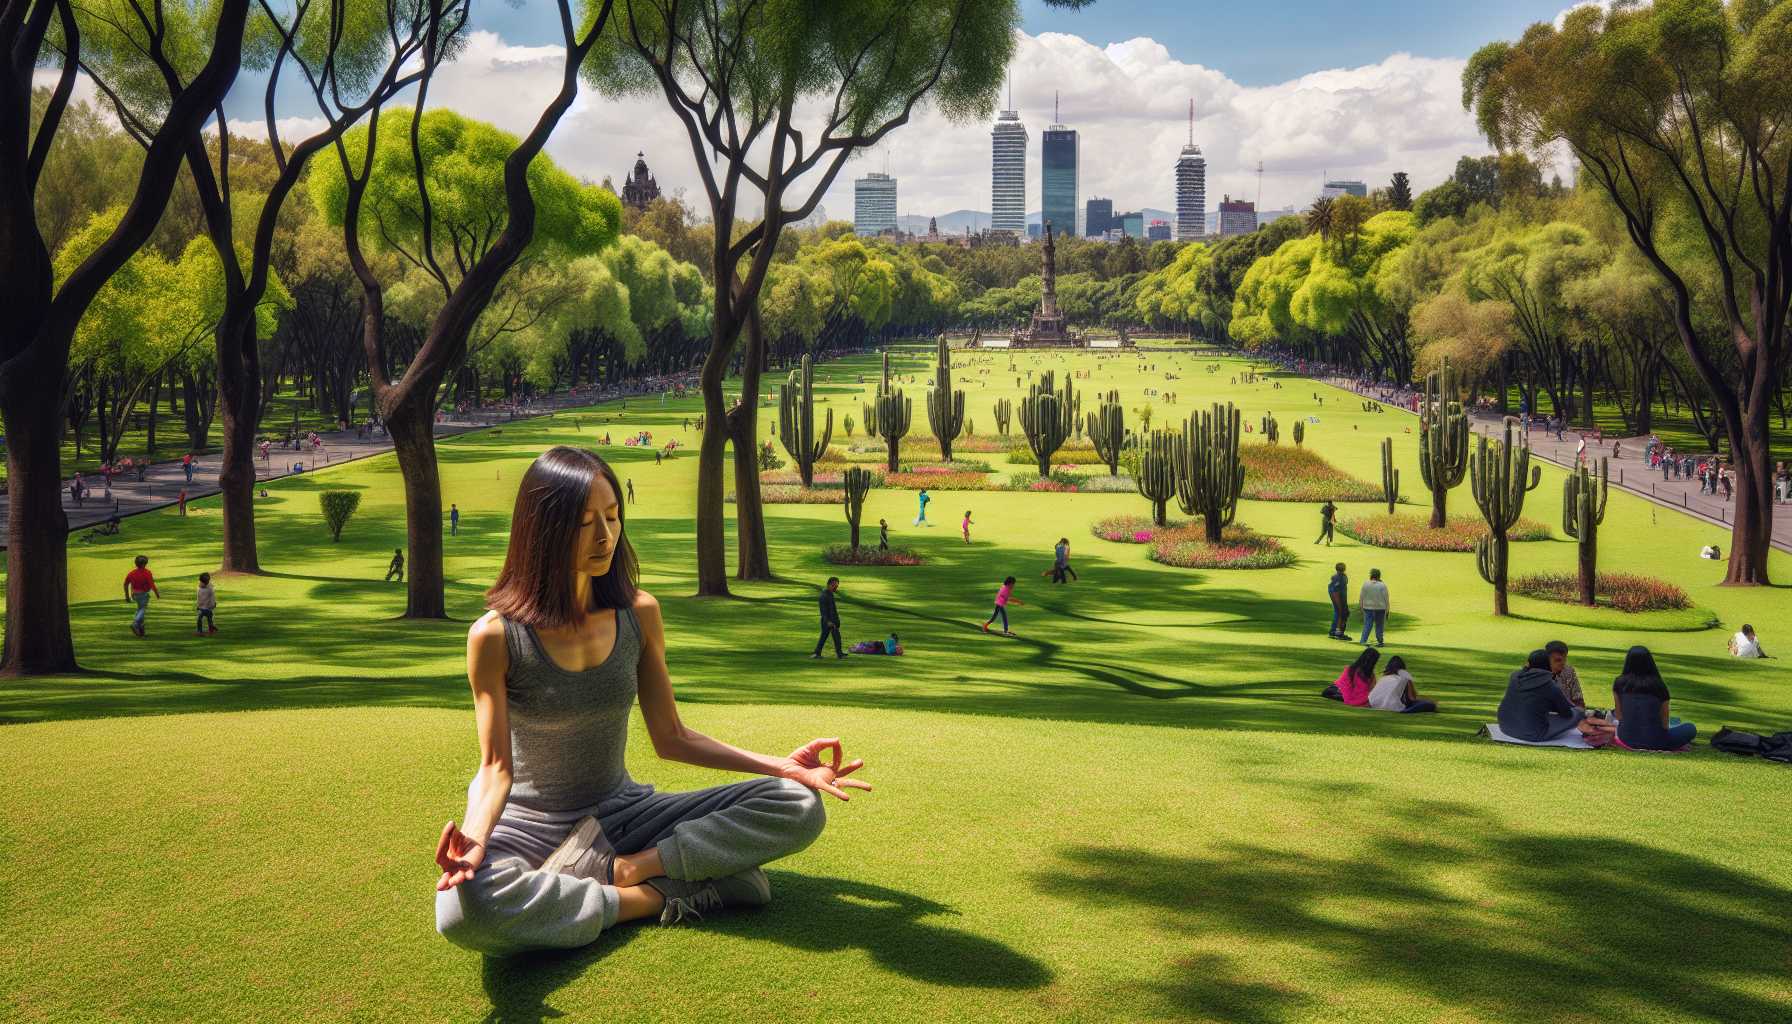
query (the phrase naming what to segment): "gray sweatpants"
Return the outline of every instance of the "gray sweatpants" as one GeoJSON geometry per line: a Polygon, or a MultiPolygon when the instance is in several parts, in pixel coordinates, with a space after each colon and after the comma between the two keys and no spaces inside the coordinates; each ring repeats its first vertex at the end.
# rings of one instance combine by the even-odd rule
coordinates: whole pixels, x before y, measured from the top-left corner
{"type": "Polygon", "coordinates": [[[826,816],[818,793],[789,779],[763,778],[690,792],[658,793],[649,785],[631,783],[594,806],[552,813],[509,804],[490,836],[486,857],[472,879],[436,895],[436,929],[457,946],[495,956],[548,948],[570,948],[585,945],[616,923],[621,902],[616,888],[594,880],[536,870],[585,815],[596,815],[606,836],[619,854],[632,854],[656,845],[668,877],[693,881],[722,877],[796,853],[811,844],[822,831],[826,816]]]}

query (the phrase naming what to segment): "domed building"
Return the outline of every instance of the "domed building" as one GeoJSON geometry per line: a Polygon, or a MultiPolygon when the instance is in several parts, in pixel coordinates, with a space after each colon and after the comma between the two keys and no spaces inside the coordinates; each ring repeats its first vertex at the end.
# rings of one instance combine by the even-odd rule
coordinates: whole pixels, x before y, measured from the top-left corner
{"type": "Polygon", "coordinates": [[[623,203],[638,210],[644,210],[652,200],[660,197],[661,192],[655,180],[650,174],[642,152],[638,152],[633,170],[624,183],[621,193],[623,203]]]}

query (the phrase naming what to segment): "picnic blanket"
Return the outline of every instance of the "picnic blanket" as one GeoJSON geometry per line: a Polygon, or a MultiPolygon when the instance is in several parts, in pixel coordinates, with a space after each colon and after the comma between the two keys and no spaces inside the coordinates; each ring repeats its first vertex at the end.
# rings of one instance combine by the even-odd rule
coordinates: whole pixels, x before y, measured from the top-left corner
{"type": "Polygon", "coordinates": [[[1579,731],[1574,730],[1550,740],[1540,741],[1528,741],[1508,736],[1495,722],[1484,725],[1477,734],[1499,742],[1521,745],[1568,748],[1573,749],[1597,749],[1585,739],[1579,731]]]}

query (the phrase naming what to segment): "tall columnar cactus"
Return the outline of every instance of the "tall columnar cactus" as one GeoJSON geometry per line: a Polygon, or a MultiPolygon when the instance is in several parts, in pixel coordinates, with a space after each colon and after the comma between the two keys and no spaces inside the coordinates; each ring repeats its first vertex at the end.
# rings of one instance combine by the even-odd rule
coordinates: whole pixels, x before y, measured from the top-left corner
{"type": "Polygon", "coordinates": [[[1102,399],[1099,411],[1087,415],[1087,431],[1099,456],[1107,463],[1111,475],[1118,475],[1118,463],[1125,440],[1124,409],[1119,400],[1117,391],[1109,391],[1102,399]]]}
{"type": "Polygon", "coordinates": [[[1435,530],[1446,526],[1448,491],[1463,482],[1469,459],[1469,421],[1461,403],[1456,374],[1446,357],[1440,369],[1427,376],[1420,411],[1420,467],[1423,481],[1432,494],[1433,509],[1430,524],[1435,530]]]}
{"type": "Polygon", "coordinates": [[[1302,446],[1304,439],[1304,421],[1298,419],[1293,422],[1292,436],[1295,446],[1298,448],[1302,446]]]}
{"type": "Polygon", "coordinates": [[[1005,437],[1009,436],[1013,407],[1012,403],[1009,399],[1001,398],[994,403],[993,414],[999,436],[1005,437]]]}
{"type": "Polygon", "coordinates": [[[843,478],[843,500],[845,515],[850,527],[851,548],[856,551],[860,545],[860,530],[861,516],[865,497],[873,484],[874,476],[869,470],[859,467],[850,467],[845,472],[843,478]]]}
{"type": "Polygon", "coordinates": [[[1041,478],[1049,476],[1052,457],[1073,433],[1075,398],[1072,385],[1066,380],[1063,392],[1054,391],[1055,377],[1053,371],[1045,371],[1039,380],[1030,386],[1028,398],[1022,400],[1020,410],[1021,422],[1029,447],[1035,456],[1041,478]]]}
{"type": "Polygon", "coordinates": [[[1389,516],[1393,515],[1400,491],[1400,470],[1395,467],[1393,457],[1393,442],[1391,437],[1384,439],[1381,445],[1381,485],[1389,516]]]}
{"type": "Polygon", "coordinates": [[[1178,495],[1177,468],[1174,439],[1167,431],[1158,431],[1150,434],[1141,445],[1138,474],[1134,483],[1138,492],[1153,504],[1153,522],[1160,527],[1167,525],[1167,502],[1178,495]]]}
{"type": "Polygon", "coordinates": [[[832,409],[826,410],[825,424],[818,439],[815,427],[813,373],[811,358],[805,353],[799,366],[779,388],[780,415],[778,437],[797,466],[803,488],[812,487],[814,465],[827,450],[833,427],[832,409]]]}
{"type": "Polygon", "coordinates": [[[1272,414],[1266,414],[1262,421],[1261,430],[1267,443],[1273,445],[1279,443],[1279,423],[1272,414]]]}
{"type": "Polygon", "coordinates": [[[1565,533],[1578,542],[1578,578],[1580,603],[1589,606],[1595,604],[1598,532],[1605,516],[1609,485],[1609,467],[1607,458],[1601,458],[1596,476],[1583,465],[1570,474],[1564,484],[1563,509],[1563,528],[1565,533]]]}
{"type": "Polygon", "coordinates": [[[900,388],[894,388],[876,397],[876,435],[883,439],[887,447],[887,467],[889,472],[899,472],[900,442],[910,429],[912,413],[912,400],[906,399],[900,388]]]}
{"type": "Polygon", "coordinates": [[[1486,437],[1479,438],[1476,450],[1470,461],[1471,491],[1488,527],[1488,534],[1476,541],[1477,566],[1482,578],[1495,588],[1495,615],[1508,615],[1507,589],[1509,558],[1508,531],[1517,524],[1522,512],[1526,493],[1538,486],[1542,469],[1531,465],[1531,450],[1515,420],[1508,418],[1505,422],[1504,439],[1490,445],[1486,437]]]}
{"type": "Polygon", "coordinates": [[[929,424],[938,442],[943,461],[952,461],[952,442],[960,434],[965,422],[964,412],[965,394],[962,389],[952,389],[950,351],[943,333],[938,339],[934,386],[927,395],[929,424]]]}
{"type": "Polygon", "coordinates": [[[1233,522],[1245,474],[1239,453],[1240,413],[1233,403],[1214,403],[1210,411],[1193,415],[1186,420],[1174,448],[1177,471],[1177,497],[1179,505],[1185,514],[1203,516],[1205,537],[1210,543],[1219,542],[1223,528],[1233,522]]]}
{"type": "Polygon", "coordinates": [[[861,403],[866,437],[875,439],[879,436],[878,409],[878,399],[890,390],[890,359],[887,351],[882,354],[882,371],[880,381],[871,402],[861,403]]]}

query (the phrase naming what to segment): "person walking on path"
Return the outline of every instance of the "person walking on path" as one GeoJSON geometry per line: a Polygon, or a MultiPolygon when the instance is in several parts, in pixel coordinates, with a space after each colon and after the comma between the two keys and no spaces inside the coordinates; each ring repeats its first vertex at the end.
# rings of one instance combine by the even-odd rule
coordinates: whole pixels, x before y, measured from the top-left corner
{"type": "Polygon", "coordinates": [[[627,482],[626,486],[628,503],[633,505],[636,501],[635,489],[631,478],[627,482]]]}
{"type": "Polygon", "coordinates": [[[159,599],[160,595],[152,573],[148,569],[149,558],[139,554],[134,560],[134,569],[127,574],[123,581],[125,599],[135,603],[137,609],[131,625],[132,632],[141,638],[146,636],[145,620],[151,595],[159,599]]]}
{"type": "Polygon", "coordinates": [[[456,503],[451,503],[449,518],[450,526],[450,533],[452,537],[458,534],[458,524],[460,520],[460,514],[456,503]]]}
{"type": "Polygon", "coordinates": [[[819,604],[821,633],[811,658],[818,659],[822,658],[822,649],[831,634],[833,640],[837,659],[846,657],[842,645],[836,596],[839,585],[839,577],[829,577],[819,597],[819,604]]]}
{"type": "Polygon", "coordinates": [[[1010,626],[1007,611],[1008,604],[1024,605],[1024,602],[1012,596],[1017,581],[1014,576],[1008,576],[1004,580],[995,597],[994,610],[989,619],[982,624],[983,631],[987,633],[992,622],[999,617],[1003,624],[1002,636],[1013,636],[1010,626]]]}
{"type": "Polygon", "coordinates": [[[966,510],[961,525],[961,530],[964,542],[968,545],[970,542],[969,531],[972,524],[971,514],[971,510],[966,510]]]}
{"type": "Polygon", "coordinates": [[[879,551],[887,551],[889,546],[888,529],[888,525],[887,520],[880,518],[879,523],[879,551]]]}
{"type": "Polygon", "coordinates": [[[189,452],[183,455],[182,460],[182,466],[186,483],[190,485],[193,481],[194,467],[193,455],[189,452]]]}
{"type": "Polygon", "coordinates": [[[444,824],[433,855],[440,874],[433,894],[436,930],[453,945],[492,956],[587,945],[620,922],[655,917],[665,924],[709,920],[715,910],[766,906],[772,887],[760,865],[797,853],[818,839],[827,823],[822,794],[843,800],[871,786],[851,776],[864,762],[846,761],[839,738],[814,739],[782,757],[759,754],[706,736],[681,721],[666,661],[665,629],[658,601],[637,587],[638,564],[626,532],[622,486],[613,469],[589,451],[555,446],[529,467],[518,493],[505,565],[486,600],[491,610],[469,630],[467,662],[476,715],[480,767],[467,787],[466,817],[444,824]],[[664,760],[767,777],[678,794],[633,780],[626,747],[637,700],[654,755],[664,760]]]}
{"type": "Polygon", "coordinates": [[[215,634],[217,630],[213,621],[216,604],[215,591],[211,584],[211,573],[204,572],[199,575],[196,602],[197,617],[195,631],[197,635],[215,634]]]}
{"type": "Polygon", "coordinates": [[[1332,609],[1332,619],[1329,637],[1340,640],[1348,640],[1348,621],[1349,615],[1348,596],[1349,582],[1345,563],[1336,563],[1334,574],[1328,583],[1327,590],[1332,609]]]}
{"type": "Polygon", "coordinates": [[[391,581],[395,578],[402,583],[404,575],[404,557],[402,548],[397,548],[390,563],[384,581],[391,581]]]}
{"type": "Polygon", "coordinates": [[[1384,647],[1384,629],[1390,605],[1388,588],[1382,580],[1380,569],[1370,569],[1370,579],[1363,585],[1359,598],[1359,608],[1364,616],[1360,642],[1366,646],[1372,627],[1375,637],[1375,647],[1384,647]]]}
{"type": "Polygon", "coordinates": [[[925,488],[920,490],[918,497],[918,515],[915,521],[914,525],[932,525],[927,523],[926,516],[927,505],[931,499],[925,488]]]}
{"type": "Polygon", "coordinates": [[[1337,507],[1329,498],[1321,508],[1322,526],[1321,533],[1315,542],[1316,545],[1323,542],[1330,547],[1334,537],[1334,524],[1337,507]]]}

